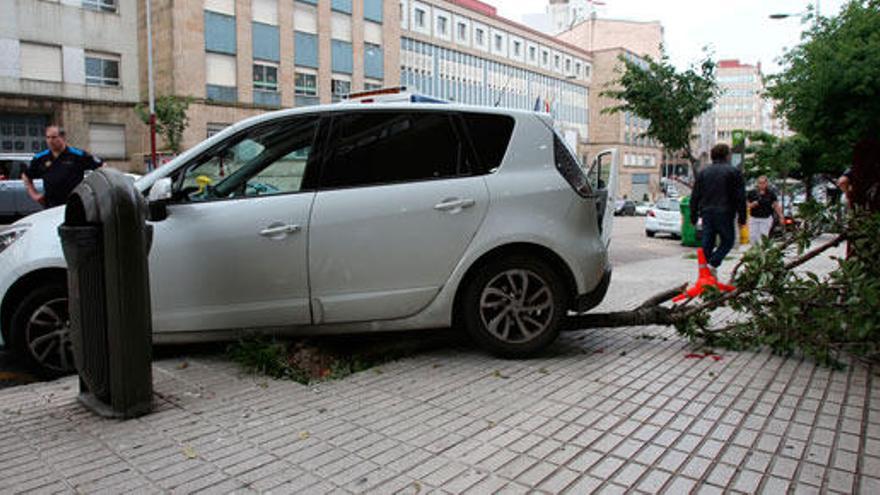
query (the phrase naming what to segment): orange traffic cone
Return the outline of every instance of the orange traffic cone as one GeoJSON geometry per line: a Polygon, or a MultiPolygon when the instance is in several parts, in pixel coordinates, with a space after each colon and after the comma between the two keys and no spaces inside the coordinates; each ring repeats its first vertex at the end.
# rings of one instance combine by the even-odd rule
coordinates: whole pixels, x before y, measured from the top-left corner
{"type": "Polygon", "coordinates": [[[697,297],[703,294],[705,288],[710,286],[716,288],[722,292],[730,292],[736,289],[734,286],[721,283],[712,274],[709,268],[704,252],[702,248],[698,248],[697,253],[699,267],[698,270],[698,278],[695,285],[690,287],[683,293],[673,298],[673,302],[676,303],[697,297]]]}

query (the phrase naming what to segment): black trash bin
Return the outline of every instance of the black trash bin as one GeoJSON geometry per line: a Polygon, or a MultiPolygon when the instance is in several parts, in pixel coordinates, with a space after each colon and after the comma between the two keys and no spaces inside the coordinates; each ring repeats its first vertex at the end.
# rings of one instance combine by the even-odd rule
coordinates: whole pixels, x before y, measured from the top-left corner
{"type": "Polygon", "coordinates": [[[127,176],[112,169],[99,169],[88,176],[71,194],[65,210],[65,222],[59,228],[65,258],[67,262],[71,332],[75,362],[80,378],[80,401],[99,415],[118,418],[130,418],[149,413],[152,405],[152,368],[151,314],[147,257],[152,237],[152,227],[146,224],[148,207],[146,201],[127,176]]]}

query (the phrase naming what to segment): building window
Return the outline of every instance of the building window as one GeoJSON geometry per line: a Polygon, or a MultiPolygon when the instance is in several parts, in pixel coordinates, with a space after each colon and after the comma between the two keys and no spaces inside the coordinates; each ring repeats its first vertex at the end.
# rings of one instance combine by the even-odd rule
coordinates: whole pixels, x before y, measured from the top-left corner
{"type": "Polygon", "coordinates": [[[514,49],[514,56],[516,57],[520,57],[521,53],[521,42],[517,41],[514,41],[513,45],[514,49]]]}
{"type": "Polygon", "coordinates": [[[87,85],[112,86],[120,86],[119,75],[119,58],[94,54],[87,54],[85,58],[85,80],[87,85]]]}
{"type": "Polygon", "coordinates": [[[331,39],[331,67],[333,72],[348,74],[352,74],[353,70],[353,54],[352,43],[335,39],[331,39]]]}
{"type": "Polygon", "coordinates": [[[206,51],[210,52],[232,54],[236,54],[236,17],[205,10],[204,15],[204,19],[205,29],[204,34],[206,51]]]}
{"type": "Polygon", "coordinates": [[[382,83],[378,82],[372,82],[368,81],[364,83],[364,90],[368,91],[381,89],[383,87],[382,83]]]}
{"type": "Polygon", "coordinates": [[[334,78],[331,81],[331,86],[333,101],[336,102],[340,101],[344,99],[351,93],[351,82],[352,81],[334,78]]]}
{"type": "Polygon", "coordinates": [[[367,78],[384,79],[384,54],[383,54],[382,46],[364,42],[364,73],[367,78]]]}
{"type": "Polygon", "coordinates": [[[549,64],[549,53],[545,51],[543,52],[542,53],[542,63],[545,67],[546,66],[549,64]]]}
{"type": "Polygon", "coordinates": [[[125,126],[116,124],[107,124],[89,123],[90,151],[96,155],[104,158],[117,159],[126,159],[125,126]]]}
{"type": "Polygon", "coordinates": [[[426,24],[426,11],[417,8],[415,11],[415,23],[418,28],[424,28],[426,24]]]}
{"type": "Polygon", "coordinates": [[[296,31],[294,34],[294,39],[295,51],[294,58],[296,65],[314,68],[318,68],[318,37],[314,34],[296,31]]]}
{"type": "Polygon", "coordinates": [[[208,122],[206,129],[206,138],[209,138],[220,132],[231,125],[227,123],[214,123],[208,122]]]}
{"type": "Polygon", "coordinates": [[[495,35],[495,49],[500,52],[503,48],[503,37],[500,35],[495,35]]]}
{"type": "Polygon", "coordinates": [[[236,57],[212,53],[206,53],[206,95],[209,100],[232,102],[237,101],[237,88],[236,57]]]}
{"type": "Polygon", "coordinates": [[[572,64],[571,60],[568,60],[568,58],[565,62],[565,69],[566,73],[570,73],[572,64]]]}
{"type": "Polygon", "coordinates": [[[443,36],[447,36],[448,24],[448,19],[444,17],[437,17],[437,27],[438,35],[443,36]]]}
{"type": "Polygon", "coordinates": [[[117,12],[117,0],[82,0],[82,7],[87,9],[105,12],[117,12]]]}
{"type": "Polygon", "coordinates": [[[475,40],[477,45],[483,46],[485,43],[485,32],[484,30],[480,28],[476,28],[475,33],[475,40]]]}
{"type": "Polygon", "coordinates": [[[20,47],[21,78],[27,79],[62,82],[62,47],[21,42],[20,47]]]}
{"type": "Polygon", "coordinates": [[[280,62],[280,31],[278,26],[255,22],[252,24],[253,56],[255,59],[266,60],[276,62],[280,62]]]}
{"type": "Polygon", "coordinates": [[[383,0],[364,0],[364,18],[367,20],[379,23],[382,23],[383,19],[383,0]]]}
{"type": "Polygon", "coordinates": [[[278,71],[278,66],[259,63],[255,63],[253,66],[253,78],[254,88],[256,89],[268,91],[278,91],[278,81],[277,77],[278,71]]]}
{"type": "Polygon", "coordinates": [[[529,60],[534,63],[537,59],[537,48],[535,47],[529,47],[529,60]]]}
{"type": "Polygon", "coordinates": [[[352,0],[331,0],[331,9],[335,11],[351,14],[352,12],[352,0]]]}
{"type": "Polygon", "coordinates": [[[458,40],[461,41],[467,41],[467,26],[464,22],[459,22],[457,26],[458,26],[458,40]]]}
{"type": "Polygon", "coordinates": [[[295,94],[302,96],[317,96],[317,76],[314,74],[299,72],[295,72],[295,94]]]}
{"type": "Polygon", "coordinates": [[[555,55],[554,58],[554,68],[558,70],[559,68],[560,70],[561,62],[561,58],[559,55],[555,55]]]}

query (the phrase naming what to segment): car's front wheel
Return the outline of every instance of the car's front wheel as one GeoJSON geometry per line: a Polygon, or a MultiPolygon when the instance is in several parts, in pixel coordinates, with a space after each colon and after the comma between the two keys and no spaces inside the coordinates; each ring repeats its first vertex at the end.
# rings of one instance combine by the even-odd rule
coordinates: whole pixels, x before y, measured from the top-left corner
{"type": "Polygon", "coordinates": [[[10,345],[16,355],[25,361],[34,370],[46,376],[57,376],[75,371],[69,319],[67,287],[56,282],[36,287],[23,297],[14,312],[11,320],[10,345]]]}
{"type": "Polygon", "coordinates": [[[546,263],[538,259],[525,256],[511,256],[483,266],[464,290],[462,302],[463,320],[469,334],[479,345],[495,355],[510,358],[526,357],[541,350],[553,342],[558,336],[561,321],[566,311],[565,303],[567,299],[565,285],[556,271],[546,263]]]}

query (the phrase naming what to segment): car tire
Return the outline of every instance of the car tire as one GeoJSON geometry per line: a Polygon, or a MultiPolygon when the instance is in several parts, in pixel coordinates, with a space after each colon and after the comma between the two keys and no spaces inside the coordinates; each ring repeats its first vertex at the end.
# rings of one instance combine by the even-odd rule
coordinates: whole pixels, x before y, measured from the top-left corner
{"type": "Polygon", "coordinates": [[[557,271],[541,260],[525,256],[511,256],[487,264],[480,268],[464,290],[461,308],[463,322],[468,333],[477,344],[496,356],[507,358],[521,358],[533,355],[551,344],[558,336],[562,320],[566,312],[567,295],[565,285],[557,271]]]}
{"type": "Polygon", "coordinates": [[[646,236],[651,238],[655,237],[656,233],[656,232],[648,230],[645,231],[646,236]]]}
{"type": "Polygon", "coordinates": [[[45,377],[61,376],[75,371],[72,343],[70,334],[67,287],[58,282],[51,282],[32,289],[22,298],[11,319],[10,346],[15,354],[37,373],[45,377]]]}

